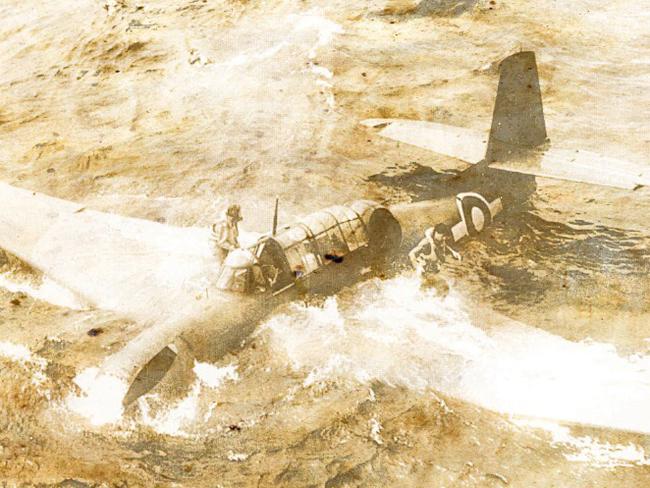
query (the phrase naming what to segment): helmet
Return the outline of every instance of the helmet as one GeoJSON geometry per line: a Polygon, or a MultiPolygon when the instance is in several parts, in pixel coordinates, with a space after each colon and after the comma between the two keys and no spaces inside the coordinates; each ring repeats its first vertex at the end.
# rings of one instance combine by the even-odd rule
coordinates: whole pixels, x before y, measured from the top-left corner
{"type": "Polygon", "coordinates": [[[233,204],[228,207],[226,211],[226,215],[233,218],[238,221],[242,220],[241,214],[241,210],[240,205],[234,204],[233,204]]]}
{"type": "Polygon", "coordinates": [[[439,223],[434,227],[433,232],[444,236],[447,237],[450,235],[450,231],[449,226],[443,223],[439,223]]]}

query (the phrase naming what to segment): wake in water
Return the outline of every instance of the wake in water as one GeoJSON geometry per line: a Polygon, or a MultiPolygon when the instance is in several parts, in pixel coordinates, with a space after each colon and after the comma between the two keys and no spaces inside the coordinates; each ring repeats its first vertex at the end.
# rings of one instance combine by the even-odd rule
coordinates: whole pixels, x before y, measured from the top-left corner
{"type": "Polygon", "coordinates": [[[420,289],[417,279],[401,276],[387,281],[371,280],[328,300],[321,307],[292,303],[285,311],[269,320],[261,330],[268,331],[272,348],[286,357],[293,367],[309,372],[305,384],[336,378],[365,382],[379,381],[418,390],[433,389],[505,413],[573,422],[650,433],[650,421],[646,413],[650,407],[650,356],[620,357],[611,345],[591,342],[572,342],[501,316],[487,307],[469,305],[455,289],[444,298],[420,289]]]}
{"type": "Polygon", "coordinates": [[[418,279],[399,277],[388,281],[372,280],[327,299],[322,306],[308,306],[296,303],[290,304],[287,311],[270,319],[262,328],[270,330],[273,349],[285,354],[295,368],[310,369],[307,384],[331,377],[343,377],[365,382],[383,381],[391,385],[401,385],[420,390],[436,385],[451,385],[456,383],[467,363],[480,357],[482,351],[492,346],[485,332],[473,326],[468,315],[462,306],[461,297],[454,291],[442,299],[432,291],[421,291],[418,279]]]}
{"type": "MultiPolygon", "coordinates": [[[[491,290],[490,299],[513,305],[536,305],[551,293],[569,294],[548,305],[572,305],[578,298],[595,306],[594,300],[584,296],[598,291],[611,299],[599,304],[602,308],[612,310],[621,304],[640,313],[648,311],[646,296],[650,285],[647,278],[650,267],[650,240],[639,232],[599,225],[583,221],[574,221],[570,225],[545,219],[532,212],[522,212],[512,218],[495,222],[485,239],[471,241],[464,250],[468,261],[472,263],[472,270],[484,288],[491,290]]],[[[458,277],[467,277],[466,262],[450,271],[458,277]]]]}

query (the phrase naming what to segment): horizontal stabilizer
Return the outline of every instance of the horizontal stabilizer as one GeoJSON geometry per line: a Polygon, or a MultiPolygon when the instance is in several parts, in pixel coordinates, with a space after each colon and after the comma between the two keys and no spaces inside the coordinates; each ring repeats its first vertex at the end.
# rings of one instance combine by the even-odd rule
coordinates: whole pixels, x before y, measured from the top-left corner
{"type": "Polygon", "coordinates": [[[509,171],[537,176],[626,189],[635,189],[642,186],[650,185],[650,166],[624,161],[590,152],[581,150],[572,150],[552,148],[546,151],[529,155],[525,160],[509,161],[497,161],[490,163],[490,167],[509,171]]]}
{"type": "Polygon", "coordinates": [[[391,119],[369,119],[361,122],[364,126],[382,128],[378,135],[429,150],[464,161],[471,164],[475,164],[483,160],[487,146],[487,132],[430,122],[409,120],[391,119]]]}

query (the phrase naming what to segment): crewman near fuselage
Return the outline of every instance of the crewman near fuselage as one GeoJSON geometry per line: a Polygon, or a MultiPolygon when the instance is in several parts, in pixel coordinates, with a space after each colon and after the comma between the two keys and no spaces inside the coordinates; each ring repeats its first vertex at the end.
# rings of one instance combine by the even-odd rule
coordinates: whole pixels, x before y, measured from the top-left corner
{"type": "Polygon", "coordinates": [[[229,252],[240,247],[238,239],[239,235],[238,222],[242,221],[240,205],[230,205],[218,221],[211,226],[211,234],[210,238],[213,249],[213,253],[220,266],[223,263],[229,252]]]}
{"type": "Polygon", "coordinates": [[[446,256],[449,253],[456,259],[460,261],[462,258],[459,252],[454,249],[450,243],[451,233],[447,225],[441,223],[432,228],[426,228],[424,237],[409,253],[409,258],[414,268],[421,278],[425,272],[430,272],[437,273],[440,269],[440,265],[445,262],[446,256]],[[428,247],[429,252],[425,253],[428,247]]]}

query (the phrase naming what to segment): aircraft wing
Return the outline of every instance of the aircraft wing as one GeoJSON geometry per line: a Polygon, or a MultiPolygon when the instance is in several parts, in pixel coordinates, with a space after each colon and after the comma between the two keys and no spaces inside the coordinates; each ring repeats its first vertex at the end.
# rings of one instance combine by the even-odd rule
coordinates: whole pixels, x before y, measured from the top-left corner
{"type": "Polygon", "coordinates": [[[2,207],[0,214],[0,248],[12,253],[53,280],[68,288],[95,307],[111,311],[137,322],[137,328],[119,338],[112,348],[107,348],[100,367],[102,371],[128,383],[135,373],[155,355],[206,316],[229,307],[228,297],[213,289],[207,292],[216,271],[210,249],[207,229],[173,226],[86,209],[81,205],[0,183],[0,200],[2,207]]]}
{"type": "MultiPolygon", "coordinates": [[[[493,161],[489,164],[491,168],[549,178],[627,189],[650,185],[650,166],[629,162],[587,151],[556,148],[551,147],[547,150],[541,151],[530,150],[520,158],[503,161],[499,160],[493,161]]],[[[380,129],[378,135],[458,159],[470,164],[477,164],[485,159],[488,143],[488,132],[430,122],[394,119],[369,119],[361,122],[366,126],[380,129]]]]}
{"type": "Polygon", "coordinates": [[[188,298],[201,289],[200,282],[210,264],[210,253],[207,230],[189,227],[183,228],[170,226],[151,221],[126,217],[85,209],[82,205],[0,183],[0,198],[3,208],[0,214],[0,246],[79,295],[95,307],[113,311],[136,320],[150,319],[151,308],[155,307],[161,315],[172,310],[177,306],[170,303],[169,297],[188,298]]]}
{"type": "Polygon", "coordinates": [[[395,119],[368,119],[360,122],[367,127],[381,128],[379,135],[391,139],[429,150],[464,161],[470,164],[475,164],[483,160],[487,149],[487,131],[485,132],[432,122],[395,119]]]}
{"type": "Polygon", "coordinates": [[[520,173],[563,180],[634,190],[640,187],[650,185],[650,166],[624,161],[587,151],[552,148],[537,155],[531,155],[523,161],[502,162],[498,161],[490,163],[490,167],[520,173]]]}

